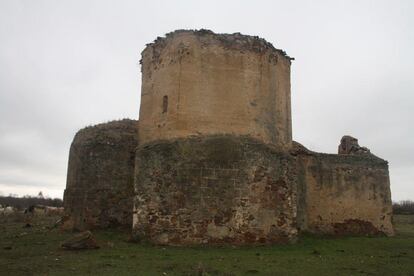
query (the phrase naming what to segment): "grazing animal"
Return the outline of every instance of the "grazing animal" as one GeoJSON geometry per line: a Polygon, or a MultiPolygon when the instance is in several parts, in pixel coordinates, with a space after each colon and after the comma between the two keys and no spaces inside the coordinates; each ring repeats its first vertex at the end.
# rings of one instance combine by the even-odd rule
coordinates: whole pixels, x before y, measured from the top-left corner
{"type": "Polygon", "coordinates": [[[49,216],[58,215],[62,216],[64,213],[64,208],[62,207],[56,207],[40,205],[32,205],[24,211],[25,214],[40,215],[44,215],[49,216]]]}
{"type": "Polygon", "coordinates": [[[13,214],[16,210],[15,208],[11,206],[6,206],[8,207],[0,208],[0,213],[3,215],[8,215],[13,214]]]}
{"type": "Polygon", "coordinates": [[[62,216],[64,213],[64,208],[62,207],[56,207],[46,206],[45,209],[45,213],[47,216],[51,216],[55,215],[62,216]]]}

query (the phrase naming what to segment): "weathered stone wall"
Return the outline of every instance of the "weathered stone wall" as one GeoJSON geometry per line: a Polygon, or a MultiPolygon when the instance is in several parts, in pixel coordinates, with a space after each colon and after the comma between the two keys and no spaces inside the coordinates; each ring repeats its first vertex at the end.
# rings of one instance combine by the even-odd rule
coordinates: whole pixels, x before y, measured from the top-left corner
{"type": "Polygon", "coordinates": [[[349,234],[364,235],[393,234],[392,217],[392,206],[387,162],[371,154],[348,155],[324,154],[309,151],[302,146],[296,145],[293,154],[297,156],[298,164],[298,227],[303,231],[324,234],[345,235],[349,234]]]}
{"type": "Polygon", "coordinates": [[[216,243],[243,244],[288,242],[295,238],[297,233],[295,220],[296,214],[296,160],[286,152],[281,152],[258,141],[247,137],[219,136],[211,137],[182,139],[165,141],[159,141],[141,146],[137,150],[135,176],[135,193],[136,191],[133,231],[137,239],[149,241],[158,244],[182,245],[189,244],[216,243]]]}
{"type": "Polygon", "coordinates": [[[148,45],[142,53],[142,86],[139,131],[137,121],[126,120],[99,125],[81,130],[76,134],[70,150],[67,184],[64,197],[64,203],[71,227],[79,229],[117,225],[132,225],[135,238],[159,244],[177,245],[211,243],[248,244],[287,242],[295,239],[298,230],[324,234],[393,234],[391,197],[387,162],[371,154],[367,148],[359,147],[356,137],[344,136],[339,147],[339,155],[315,153],[292,141],[290,95],[290,70],[291,58],[262,39],[238,34],[216,34],[210,31],[176,31],[148,45]]]}
{"type": "Polygon", "coordinates": [[[216,34],[210,31],[176,31],[147,45],[142,54],[142,85],[140,119],[140,142],[144,144],[151,141],[196,135],[210,135],[221,134],[248,135],[264,142],[288,148],[291,144],[290,71],[291,59],[283,51],[275,49],[271,44],[260,38],[238,34],[216,34]]]}
{"type": "Polygon", "coordinates": [[[97,227],[106,227],[120,225],[131,226],[133,205],[133,178],[135,150],[137,146],[138,121],[132,120],[120,120],[85,128],[77,133],[71,145],[69,159],[66,189],[64,195],[64,203],[65,211],[69,216],[69,220],[65,223],[69,224],[69,228],[80,229],[85,229],[97,227]]]}

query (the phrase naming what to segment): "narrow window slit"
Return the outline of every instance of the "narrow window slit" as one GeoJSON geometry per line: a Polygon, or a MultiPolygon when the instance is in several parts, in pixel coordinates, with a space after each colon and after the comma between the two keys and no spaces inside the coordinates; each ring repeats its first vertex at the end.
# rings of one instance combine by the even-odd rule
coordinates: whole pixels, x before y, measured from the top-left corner
{"type": "Polygon", "coordinates": [[[161,113],[166,113],[168,109],[168,96],[164,95],[166,96],[163,96],[163,104],[162,108],[163,106],[163,112],[161,113]]]}

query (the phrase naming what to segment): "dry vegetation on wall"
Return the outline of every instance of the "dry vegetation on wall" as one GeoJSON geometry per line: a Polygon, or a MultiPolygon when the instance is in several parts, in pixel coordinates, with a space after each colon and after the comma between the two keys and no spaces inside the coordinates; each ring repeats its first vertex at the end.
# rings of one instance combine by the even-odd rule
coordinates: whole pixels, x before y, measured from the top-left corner
{"type": "Polygon", "coordinates": [[[44,197],[41,192],[36,196],[32,196],[28,195],[21,197],[19,197],[15,195],[4,196],[0,196],[0,205],[4,207],[9,206],[11,206],[20,210],[28,208],[29,206],[40,205],[56,207],[62,207],[63,203],[62,199],[58,198],[54,198],[44,197]]]}
{"type": "Polygon", "coordinates": [[[414,215],[414,201],[408,200],[403,200],[405,201],[394,202],[393,205],[393,213],[395,214],[414,215]]]}

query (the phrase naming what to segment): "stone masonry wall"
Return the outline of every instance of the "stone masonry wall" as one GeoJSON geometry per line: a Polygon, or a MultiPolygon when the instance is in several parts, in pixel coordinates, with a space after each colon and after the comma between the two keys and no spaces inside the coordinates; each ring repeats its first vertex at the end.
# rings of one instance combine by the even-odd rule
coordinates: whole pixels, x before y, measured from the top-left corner
{"type": "Polygon", "coordinates": [[[360,147],[356,138],[349,136],[342,137],[338,155],[312,152],[292,140],[290,89],[290,72],[291,58],[261,38],[239,34],[216,34],[208,30],[190,31],[180,30],[168,34],[147,45],[142,54],[142,86],[139,131],[138,121],[126,120],[112,122],[82,129],[76,134],[70,149],[66,190],[64,196],[64,207],[69,219],[65,221],[66,228],[83,229],[118,225],[132,226],[135,239],[159,244],[180,245],[205,244],[256,244],[290,242],[294,240],[299,232],[340,235],[393,235],[392,206],[387,162],[375,156],[366,147],[360,147]]]}
{"type": "Polygon", "coordinates": [[[140,146],[137,150],[135,176],[135,203],[133,231],[136,238],[158,244],[182,245],[189,244],[216,243],[243,244],[287,242],[296,238],[296,162],[287,152],[281,152],[258,141],[247,137],[221,136],[210,137],[182,139],[158,142],[140,146]]]}
{"type": "Polygon", "coordinates": [[[132,210],[134,158],[137,143],[138,121],[132,120],[120,120],[85,128],[79,131],[74,138],[70,149],[66,190],[64,194],[64,203],[65,211],[69,218],[67,227],[80,230],[98,227],[105,227],[122,225],[131,227],[132,221],[132,210]]]}
{"type": "Polygon", "coordinates": [[[392,206],[387,162],[371,154],[355,155],[337,154],[326,154],[311,152],[297,145],[294,154],[298,159],[298,226],[300,230],[314,233],[340,235],[378,235],[382,234],[389,235],[394,234],[392,223],[392,206]]]}
{"type": "Polygon", "coordinates": [[[142,85],[140,119],[140,141],[143,145],[148,142],[166,139],[183,138],[195,135],[215,135],[220,134],[247,135],[262,141],[283,147],[289,147],[292,139],[291,127],[290,92],[290,69],[291,59],[284,52],[273,47],[273,45],[260,38],[238,34],[216,34],[210,31],[202,30],[198,31],[176,31],[148,45],[142,53],[142,85]]]}

